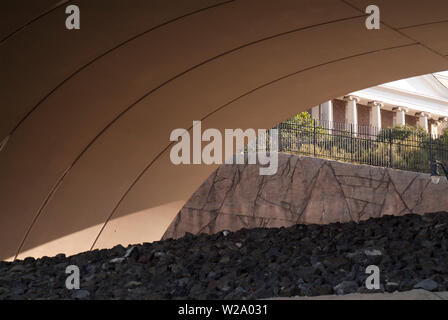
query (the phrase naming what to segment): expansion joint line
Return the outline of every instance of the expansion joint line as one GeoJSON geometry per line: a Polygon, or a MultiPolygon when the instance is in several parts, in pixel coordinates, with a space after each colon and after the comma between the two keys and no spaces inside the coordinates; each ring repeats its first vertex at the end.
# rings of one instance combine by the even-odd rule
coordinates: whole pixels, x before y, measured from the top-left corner
{"type": "MultiPolygon", "coordinates": [[[[394,31],[400,35],[410,40],[423,47],[448,61],[448,55],[444,55],[436,50],[415,39],[407,34],[401,31],[401,30],[419,26],[426,25],[436,24],[448,21],[448,20],[444,20],[435,22],[416,25],[408,26],[400,28],[396,28],[385,22],[380,23],[393,31],[394,31]]],[[[365,13],[360,9],[354,5],[353,5],[346,0],[339,0],[354,9],[360,12],[365,13]]]]}

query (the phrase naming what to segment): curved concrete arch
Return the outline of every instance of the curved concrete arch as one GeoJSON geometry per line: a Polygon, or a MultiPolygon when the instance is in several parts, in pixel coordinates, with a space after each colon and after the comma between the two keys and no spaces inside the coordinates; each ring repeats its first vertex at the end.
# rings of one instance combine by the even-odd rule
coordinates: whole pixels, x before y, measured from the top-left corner
{"type": "MultiPolygon", "coordinates": [[[[407,26],[431,23],[425,14],[421,19],[412,12],[394,12],[401,22],[396,25],[390,21],[379,31],[366,31],[363,18],[338,22],[330,28],[316,27],[250,46],[205,64],[171,82],[146,99],[106,130],[70,172],[59,187],[54,187],[89,141],[119,113],[119,109],[130,105],[149,88],[148,63],[142,63],[156,44],[167,45],[159,50],[160,62],[156,63],[158,79],[168,78],[186,60],[223,52],[245,39],[263,38],[260,34],[278,34],[294,29],[292,24],[312,27],[334,19],[334,12],[338,12],[340,19],[363,15],[362,1],[350,1],[359,11],[339,0],[276,2],[276,10],[268,10],[270,1],[257,1],[267,10],[255,14],[250,1],[237,1],[220,15],[202,14],[203,20],[189,19],[190,27],[183,23],[171,24],[158,39],[155,33],[95,62],[52,95],[17,131],[0,154],[0,203],[5,213],[0,216],[3,233],[0,250],[3,259],[14,255],[50,190],[56,189],[24,242],[19,257],[29,254],[37,256],[61,252],[72,253],[88,249],[95,243],[95,247],[106,247],[114,244],[157,239],[188,197],[214,168],[207,166],[172,166],[168,159],[168,133],[176,127],[190,127],[192,120],[207,118],[202,125],[218,128],[253,127],[268,127],[296,112],[335,96],[357,89],[409,76],[448,69],[448,61],[438,49],[443,39],[429,38],[416,31],[419,27],[395,30],[407,26]],[[190,48],[184,45],[184,56],[174,60],[168,44],[182,43],[186,38],[171,40],[183,32],[198,44],[190,48]],[[230,32],[212,33],[218,18],[232,17],[230,32]],[[245,5],[257,17],[264,16],[264,20],[249,19],[236,9],[245,5]],[[191,34],[193,30],[202,30],[209,27],[209,37],[199,37],[207,32],[191,34]],[[113,60],[116,64],[113,71],[108,66],[113,60]],[[299,23],[291,18],[303,16],[299,23]]],[[[383,3],[388,16],[395,5],[383,3]]],[[[434,1],[441,11],[446,4],[434,1]]]]}
{"type": "MultiPolygon", "coordinates": [[[[323,36],[328,28],[335,28],[340,29],[340,34],[344,34],[344,29],[358,29],[357,25],[363,22],[359,17],[351,21],[341,21],[291,33],[283,34],[275,38],[271,37],[267,40],[255,43],[249,47],[243,47],[226,55],[202,65],[199,69],[192,69],[188,74],[200,73],[192,77],[182,76],[185,80],[176,78],[180,85],[167,84],[168,89],[163,88],[162,96],[145,103],[141,98],[137,99],[142,106],[139,114],[136,110],[135,115],[128,119],[126,124],[120,126],[125,133],[115,133],[109,142],[97,142],[111,148],[120,145],[119,153],[130,155],[134,147],[138,150],[145,148],[143,146],[135,147],[132,142],[151,141],[153,135],[168,137],[171,130],[177,126],[188,127],[189,123],[183,120],[193,116],[184,108],[191,109],[196,106],[197,112],[210,105],[212,100],[204,98],[212,92],[213,87],[237,90],[249,90],[253,88],[253,84],[246,84],[247,89],[243,89],[244,82],[239,83],[234,81],[233,74],[238,70],[245,68],[250,80],[256,85],[261,83],[267,75],[269,80],[272,75],[268,75],[265,70],[259,68],[259,66],[267,63],[274,64],[271,60],[276,60],[278,65],[270,71],[277,77],[296,69],[298,67],[313,66],[325,61],[323,57],[313,54],[298,61],[295,52],[300,49],[300,44],[306,39],[318,36],[323,36]],[[198,83],[208,94],[196,96],[195,101],[191,103],[187,102],[189,93],[181,91],[193,83],[198,83]],[[205,78],[217,78],[226,81],[219,84],[213,84],[209,89],[199,82],[205,78]],[[131,122],[136,132],[139,127],[139,133],[134,133],[128,141],[124,140],[129,129],[131,122]],[[179,92],[179,99],[183,101],[181,105],[175,100],[170,100],[171,92],[179,92]],[[160,124],[171,123],[173,128],[165,128],[160,132],[160,124]],[[161,115],[156,119],[151,119],[151,114],[155,112],[161,115]],[[171,112],[179,116],[179,119],[171,119],[171,112]],[[214,71],[209,71],[209,65],[215,63],[214,71]],[[163,108],[171,111],[167,114],[163,114],[163,108]],[[228,65],[233,65],[232,71],[229,73],[228,65]],[[231,61],[219,61],[230,57],[231,61]],[[164,105],[163,101],[169,101],[169,105],[164,105]],[[266,49],[259,49],[262,45],[266,49]],[[289,60],[291,64],[284,62],[289,60]]],[[[133,177],[111,166],[108,173],[104,172],[99,176],[107,177],[108,183],[96,185],[102,179],[95,179],[96,175],[100,170],[88,174],[94,181],[89,189],[78,185],[79,190],[71,190],[70,194],[78,195],[70,206],[70,201],[62,201],[65,207],[61,208],[56,205],[57,209],[49,209],[50,213],[43,213],[44,219],[52,222],[57,221],[57,212],[71,210],[70,207],[82,212],[87,209],[78,207],[73,203],[78,203],[95,194],[95,190],[105,190],[105,186],[117,183],[124,187],[128,182],[123,181],[123,177],[133,177]],[[108,179],[115,177],[112,181],[108,179]]],[[[90,158],[96,165],[89,164],[84,166],[85,170],[94,167],[98,167],[98,163],[103,163],[101,170],[107,168],[106,159],[118,159],[120,154],[114,154],[103,149],[98,153],[98,149],[92,148],[93,155],[86,154],[85,157],[90,158]]],[[[359,47],[352,52],[361,53],[378,47],[382,48],[396,42],[397,39],[391,34],[390,38],[383,36],[372,38],[367,48],[359,47]]],[[[137,162],[129,168],[142,166],[148,157],[144,154],[131,157],[137,162]]],[[[333,41],[333,46],[343,39],[332,37],[324,40],[328,42],[333,41]]],[[[339,53],[340,59],[353,49],[347,48],[339,53]]],[[[163,143],[150,150],[152,155],[157,149],[165,147],[163,143]]],[[[402,40],[401,45],[408,45],[410,41],[402,40]]],[[[104,212],[104,208],[96,208],[97,213],[104,212]]],[[[213,98],[220,98],[219,94],[213,92],[213,98]]],[[[205,115],[198,113],[196,118],[201,119],[205,115]]],[[[62,190],[65,187],[58,184],[58,188],[62,190]]],[[[360,35],[354,33],[353,40],[360,35]]],[[[110,200],[117,196],[109,195],[110,200]]],[[[314,52],[314,48],[310,47],[310,52],[314,52]]],[[[159,95],[150,90],[153,95],[159,95]]],[[[46,234],[41,231],[37,234],[46,234]]],[[[146,99],[151,98],[145,94],[146,99]]],[[[92,199],[86,203],[94,202],[92,199]]],[[[124,110],[129,112],[129,107],[124,110]]],[[[198,92],[196,89],[191,92],[198,92]]],[[[365,32],[361,28],[360,32],[365,32]]],[[[220,89],[221,93],[225,92],[220,89]]]]}
{"type": "MultiPolygon", "coordinates": [[[[138,38],[92,64],[56,91],[52,93],[16,132],[0,155],[0,166],[8,173],[8,166],[21,167],[20,178],[16,176],[2,181],[7,192],[0,194],[5,200],[13,196],[26,198],[25,208],[12,202],[8,210],[19,214],[32,225],[36,214],[46,203],[45,199],[58,184],[57,180],[67,172],[76,156],[88,142],[93,137],[123,110],[146,92],[149,84],[156,88],[162,83],[209,58],[251,42],[299,27],[306,27],[306,23],[312,20],[322,23],[329,20],[325,10],[331,10],[335,19],[354,16],[354,10],[343,11],[348,6],[328,0],[320,2],[323,9],[311,17],[299,12],[304,6],[293,0],[285,0],[276,3],[266,2],[261,8],[265,9],[254,13],[253,8],[256,3],[260,9],[259,1],[235,1],[233,9],[225,6],[177,21],[142,37],[138,38]],[[28,163],[28,159],[13,160],[15,154],[20,154],[26,150],[35,154],[33,164],[28,163]],[[16,186],[18,181],[40,180],[31,191],[16,186]],[[270,15],[282,13],[286,8],[286,13],[281,21],[270,19],[270,15]],[[93,88],[88,81],[99,74],[101,81],[93,88]],[[38,125],[44,121],[50,122],[44,131],[38,125]],[[62,119],[66,121],[65,125],[55,121],[51,123],[54,119],[62,119]],[[159,43],[157,50],[150,50],[153,43],[159,43]],[[88,101],[83,101],[76,96],[89,96],[88,101]],[[78,136],[78,130],[83,127],[82,136],[78,136]],[[229,32],[234,36],[226,37],[229,32]],[[37,142],[34,137],[41,137],[37,142]],[[64,144],[69,139],[70,145],[64,144]],[[103,76],[107,74],[107,82],[103,76]],[[59,106],[64,105],[63,111],[59,106]]],[[[310,6],[314,2],[306,0],[306,5],[310,6]]],[[[13,235],[4,235],[10,239],[13,235]]]]}
{"type": "MultiPolygon", "coordinates": [[[[40,208],[32,225],[33,226],[35,222],[40,215],[41,211],[45,208],[50,198],[52,198],[57,189],[59,189],[63,181],[70,172],[73,167],[84,154],[109,127],[117,121],[144,99],[148,98],[148,96],[164,86],[189,72],[193,71],[197,68],[217,59],[240,50],[250,45],[258,44],[261,42],[288,35],[294,32],[304,31],[309,28],[301,28],[301,29],[270,37],[245,45],[210,59],[195,66],[179,74],[154,89],[152,89],[142,97],[138,98],[137,102],[132,104],[128,107],[127,107],[116,117],[90,142],[86,146],[60,178],[52,189],[40,208]]],[[[355,19],[357,18],[349,18],[327,23],[315,27],[321,27],[328,24],[331,28],[333,23],[342,22],[345,20],[355,19]]],[[[144,126],[151,126],[151,122],[145,121],[144,126]]],[[[76,191],[71,193],[82,194],[82,192],[76,191]]],[[[145,108],[152,111],[147,105],[145,108]]],[[[140,119],[143,117],[139,116],[135,119],[140,119]]],[[[96,189],[99,190],[103,190],[103,187],[96,189]]],[[[175,111],[174,107],[169,109],[175,111]]],[[[255,55],[259,55],[258,51],[255,55]]],[[[27,238],[28,232],[25,237],[27,238]]],[[[358,21],[354,23],[360,23],[358,21]]],[[[251,60],[250,58],[245,60],[251,60]]],[[[176,91],[176,89],[170,89],[176,91]]]]}

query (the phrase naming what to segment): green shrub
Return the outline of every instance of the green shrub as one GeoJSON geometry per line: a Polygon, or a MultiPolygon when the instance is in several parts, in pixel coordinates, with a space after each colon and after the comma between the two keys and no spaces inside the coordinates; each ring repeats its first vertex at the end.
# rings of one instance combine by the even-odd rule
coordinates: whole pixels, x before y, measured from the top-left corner
{"type": "Polygon", "coordinates": [[[425,132],[422,128],[416,128],[409,125],[403,126],[397,126],[390,128],[382,129],[377,136],[377,140],[383,142],[389,142],[391,139],[397,141],[402,141],[406,140],[410,138],[424,138],[429,137],[429,134],[425,132]]]}

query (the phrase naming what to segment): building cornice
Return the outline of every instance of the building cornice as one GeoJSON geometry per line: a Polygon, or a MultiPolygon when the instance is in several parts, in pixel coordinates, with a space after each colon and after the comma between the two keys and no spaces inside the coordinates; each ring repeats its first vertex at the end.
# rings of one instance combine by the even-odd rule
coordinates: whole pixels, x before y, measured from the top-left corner
{"type": "Polygon", "coordinates": [[[448,99],[440,99],[410,92],[405,90],[400,90],[382,85],[374,87],[354,92],[352,94],[368,101],[376,100],[391,106],[398,106],[406,108],[410,111],[420,112],[421,111],[432,113],[441,116],[448,116],[448,99]]]}
{"type": "Polygon", "coordinates": [[[440,98],[435,97],[422,94],[405,90],[387,86],[388,85],[379,85],[378,88],[383,88],[388,91],[399,93],[410,97],[414,97],[430,101],[439,102],[443,103],[448,105],[448,99],[440,98]]]}

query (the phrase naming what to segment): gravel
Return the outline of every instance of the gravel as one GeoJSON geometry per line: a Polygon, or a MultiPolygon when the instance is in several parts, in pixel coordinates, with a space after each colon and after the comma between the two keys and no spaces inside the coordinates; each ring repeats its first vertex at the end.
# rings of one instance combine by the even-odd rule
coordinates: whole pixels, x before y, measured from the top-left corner
{"type": "Polygon", "coordinates": [[[281,296],[308,296],[362,292],[366,293],[404,291],[420,288],[431,291],[448,291],[448,212],[423,215],[387,216],[354,223],[338,223],[327,225],[297,225],[287,228],[270,228],[245,229],[234,232],[226,231],[211,235],[197,235],[187,234],[182,238],[130,246],[126,248],[119,246],[106,250],[95,250],[68,257],[62,254],[49,258],[17,260],[13,262],[0,262],[0,299],[254,299],[281,296]],[[366,290],[365,281],[370,274],[365,273],[366,267],[373,264],[380,268],[380,290],[366,290]],[[66,267],[70,265],[77,265],[80,270],[80,290],[70,290],[65,287],[67,276],[66,267]]]}

